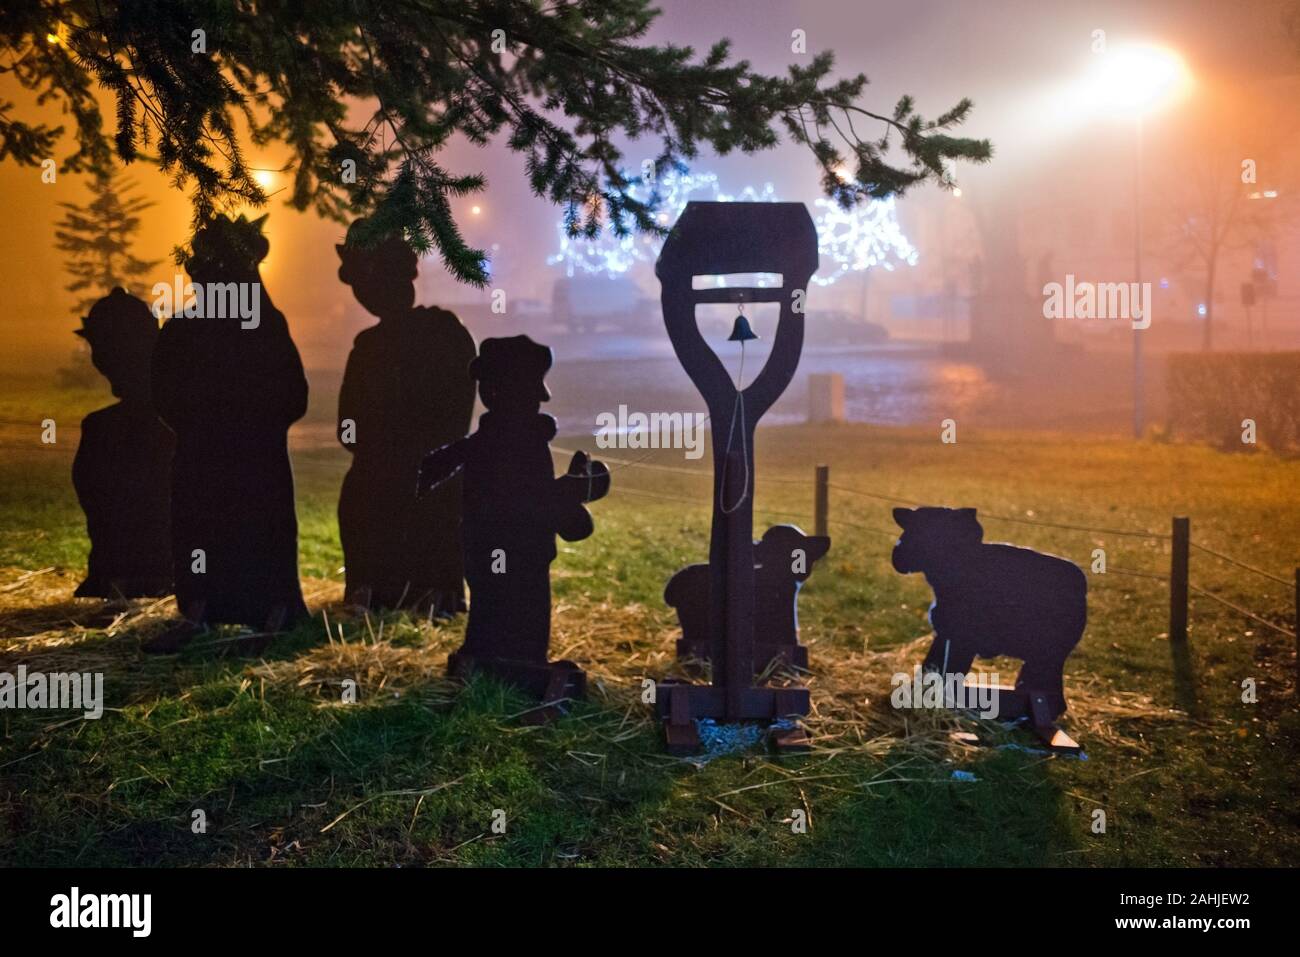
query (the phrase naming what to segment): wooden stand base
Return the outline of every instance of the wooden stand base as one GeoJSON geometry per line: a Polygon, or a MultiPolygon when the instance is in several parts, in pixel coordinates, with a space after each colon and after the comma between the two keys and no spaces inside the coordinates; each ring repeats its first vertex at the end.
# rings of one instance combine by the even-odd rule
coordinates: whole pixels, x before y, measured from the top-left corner
{"type": "MultiPolygon", "coordinates": [[[[737,703],[729,703],[726,688],[666,681],[659,684],[656,699],[656,714],[663,721],[667,749],[671,755],[688,755],[697,752],[701,745],[694,719],[709,718],[726,722],[749,721],[773,721],[783,718],[804,716],[810,711],[810,697],[808,689],[748,688],[741,690],[737,703]]],[[[801,750],[807,748],[807,738],[801,729],[778,729],[769,736],[773,746],[783,750],[801,750]]]]}
{"type": "Polygon", "coordinates": [[[1082,747],[1055,724],[1056,716],[1053,712],[1045,693],[1000,685],[994,687],[997,696],[999,719],[1013,719],[1028,717],[1033,730],[1052,750],[1074,753],[1082,751],[1082,747]]]}
{"type": "Polygon", "coordinates": [[[526,713],[522,718],[524,723],[537,724],[549,722],[567,713],[565,706],[568,701],[586,699],[586,675],[573,661],[561,660],[542,664],[510,659],[473,657],[459,650],[449,655],[447,670],[449,676],[466,679],[476,672],[490,675],[519,689],[529,696],[540,701],[542,706],[526,713]]]}

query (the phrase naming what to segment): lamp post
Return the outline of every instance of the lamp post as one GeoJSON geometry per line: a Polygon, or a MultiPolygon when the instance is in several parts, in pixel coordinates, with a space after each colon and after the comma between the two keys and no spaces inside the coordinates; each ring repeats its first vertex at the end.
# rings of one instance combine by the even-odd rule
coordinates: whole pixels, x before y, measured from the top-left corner
{"type": "MultiPolygon", "coordinates": [[[[1135,153],[1133,198],[1134,210],[1134,270],[1136,285],[1139,295],[1142,288],[1142,223],[1141,190],[1144,138],[1144,123],[1142,114],[1138,113],[1135,119],[1135,153]]],[[[1142,329],[1132,328],[1133,379],[1133,427],[1135,439],[1142,439],[1145,425],[1144,406],[1145,394],[1142,355],[1142,329]]],[[[1148,312],[1153,308],[1149,297],[1144,306],[1148,312]]],[[[1143,316],[1144,320],[1151,317],[1143,316]]]]}
{"type": "MultiPolygon", "coordinates": [[[[1125,45],[1097,54],[1099,58],[1090,85],[1094,102],[1107,114],[1133,116],[1135,126],[1133,200],[1134,240],[1134,273],[1138,291],[1142,289],[1142,176],[1145,116],[1159,106],[1172,100],[1190,85],[1190,75],[1182,59],[1171,50],[1150,45],[1125,45]]],[[[1141,438],[1145,425],[1142,329],[1133,328],[1133,425],[1135,438],[1141,438]]],[[[1152,305],[1148,297],[1145,308],[1150,312],[1152,305]]],[[[1144,325],[1149,328],[1150,315],[1146,315],[1144,325]]]]}

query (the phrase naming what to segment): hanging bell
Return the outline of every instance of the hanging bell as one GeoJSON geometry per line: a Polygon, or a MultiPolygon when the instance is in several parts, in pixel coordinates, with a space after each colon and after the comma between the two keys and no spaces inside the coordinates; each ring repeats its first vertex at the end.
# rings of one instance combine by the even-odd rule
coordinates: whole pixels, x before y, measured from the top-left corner
{"type": "Polygon", "coordinates": [[[733,325],[733,329],[727,341],[736,341],[743,342],[758,339],[759,337],[752,329],[746,316],[741,312],[736,318],[733,325]]]}

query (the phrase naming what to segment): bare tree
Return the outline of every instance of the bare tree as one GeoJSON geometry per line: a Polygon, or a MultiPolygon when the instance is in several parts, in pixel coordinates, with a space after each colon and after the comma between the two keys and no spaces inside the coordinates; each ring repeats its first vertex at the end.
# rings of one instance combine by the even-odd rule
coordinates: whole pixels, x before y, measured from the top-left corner
{"type": "Polygon", "coordinates": [[[1202,350],[1214,348],[1215,295],[1228,254],[1257,246],[1285,227],[1287,211],[1294,208],[1294,166],[1287,157],[1295,152],[1297,115],[1287,92],[1214,88],[1199,96],[1197,109],[1174,126],[1159,167],[1164,171],[1164,198],[1168,240],[1178,262],[1176,268],[1191,269],[1203,282],[1202,350]]]}

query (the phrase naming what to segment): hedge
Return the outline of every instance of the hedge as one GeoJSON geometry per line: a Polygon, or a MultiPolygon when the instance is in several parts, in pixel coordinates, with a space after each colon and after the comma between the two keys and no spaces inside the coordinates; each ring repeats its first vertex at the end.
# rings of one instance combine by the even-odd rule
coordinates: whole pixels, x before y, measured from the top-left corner
{"type": "Polygon", "coordinates": [[[1258,444],[1279,450],[1300,448],[1300,352],[1251,353],[1174,353],[1167,358],[1168,423],[1171,435],[1215,442],[1226,448],[1242,449],[1243,419],[1254,419],[1258,444]]]}

